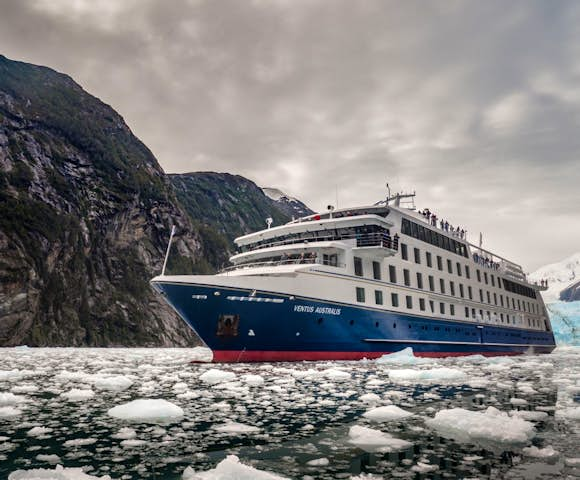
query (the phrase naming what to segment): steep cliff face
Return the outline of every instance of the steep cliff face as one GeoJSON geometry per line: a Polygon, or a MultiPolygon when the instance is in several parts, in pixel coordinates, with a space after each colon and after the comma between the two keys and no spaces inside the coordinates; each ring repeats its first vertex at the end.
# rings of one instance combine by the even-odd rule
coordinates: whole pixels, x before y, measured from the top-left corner
{"type": "MultiPolygon", "coordinates": [[[[230,243],[238,236],[266,228],[266,218],[273,218],[273,225],[280,225],[291,220],[291,216],[284,202],[280,203],[266,195],[263,190],[253,182],[241,176],[224,173],[206,172],[195,172],[184,174],[169,174],[179,200],[191,217],[206,225],[210,225],[226,237],[230,243]]],[[[304,206],[308,213],[311,212],[304,206]]]]}
{"type": "Polygon", "coordinates": [[[192,345],[196,337],[150,288],[147,280],[160,271],[171,223],[179,225],[170,267],[192,271],[203,269],[201,240],[191,221],[176,201],[172,188],[152,153],[131,132],[123,120],[114,110],[86,92],[70,78],[47,68],[12,61],[0,56],[0,345],[192,345]]]}

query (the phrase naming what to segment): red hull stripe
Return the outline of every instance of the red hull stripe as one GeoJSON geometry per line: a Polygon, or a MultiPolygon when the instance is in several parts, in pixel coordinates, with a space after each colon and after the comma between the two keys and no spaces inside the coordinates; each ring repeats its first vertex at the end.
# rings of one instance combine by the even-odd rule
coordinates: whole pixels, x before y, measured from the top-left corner
{"type": "MultiPolygon", "coordinates": [[[[340,351],[233,351],[215,350],[213,353],[213,362],[220,363],[251,362],[303,361],[338,360],[348,360],[375,359],[387,354],[394,353],[389,351],[381,352],[362,352],[340,351]]],[[[415,355],[421,357],[455,357],[479,354],[485,356],[495,356],[518,355],[523,352],[505,351],[507,352],[480,352],[474,351],[472,352],[414,352],[415,355]]]]}

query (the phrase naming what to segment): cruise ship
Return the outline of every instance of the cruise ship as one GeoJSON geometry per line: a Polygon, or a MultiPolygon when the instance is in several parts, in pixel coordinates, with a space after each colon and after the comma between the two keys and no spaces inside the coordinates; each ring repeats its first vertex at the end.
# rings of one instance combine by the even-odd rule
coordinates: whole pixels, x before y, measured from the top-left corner
{"type": "Polygon", "coordinates": [[[416,356],[435,357],[481,354],[488,356],[551,352],[556,346],[548,314],[540,293],[547,285],[531,283],[520,266],[487,250],[468,242],[466,232],[450,227],[428,211],[418,212],[414,206],[414,193],[393,195],[372,206],[334,210],[308,216],[236,238],[238,252],[230,258],[232,266],[214,275],[161,275],[150,280],[153,286],[213,352],[213,362],[234,362],[373,359],[411,346],[416,356]]]}

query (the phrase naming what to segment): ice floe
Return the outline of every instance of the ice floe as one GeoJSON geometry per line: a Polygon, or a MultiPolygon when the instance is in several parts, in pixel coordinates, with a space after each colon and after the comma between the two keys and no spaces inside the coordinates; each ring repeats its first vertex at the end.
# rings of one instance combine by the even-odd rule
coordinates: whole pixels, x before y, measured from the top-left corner
{"type": "Polygon", "coordinates": [[[184,412],[182,408],[172,403],[162,399],[138,399],[125,404],[114,407],[108,410],[108,415],[123,420],[139,423],[160,423],[171,422],[179,420],[184,416],[184,412]]]}
{"type": "Polygon", "coordinates": [[[204,347],[194,347],[190,352],[190,362],[200,362],[204,363],[208,362],[212,362],[213,358],[213,353],[210,348],[204,347]]]}
{"type": "Polygon", "coordinates": [[[555,410],[555,417],[559,419],[580,420],[580,406],[575,407],[569,407],[555,410]]]}
{"type": "Polygon", "coordinates": [[[98,480],[111,480],[111,477],[107,475],[98,477],[87,474],[80,468],[65,468],[58,464],[54,469],[40,469],[20,470],[13,472],[8,476],[8,480],[98,480]]]}
{"type": "Polygon", "coordinates": [[[388,406],[376,407],[364,413],[363,417],[376,422],[384,422],[400,420],[408,417],[413,416],[413,414],[394,405],[390,405],[388,406]]]}
{"type": "Polygon", "coordinates": [[[402,450],[406,449],[412,446],[410,442],[400,439],[394,437],[390,434],[378,430],[356,425],[350,428],[348,434],[350,443],[368,452],[388,452],[402,450]]]}
{"type": "Polygon", "coordinates": [[[558,456],[559,452],[555,450],[552,446],[548,446],[544,448],[539,448],[535,446],[527,447],[522,449],[522,453],[527,456],[531,457],[540,458],[550,458],[558,456]]]}
{"type": "Polygon", "coordinates": [[[127,389],[132,386],[133,380],[125,376],[112,376],[110,377],[103,377],[95,379],[94,384],[95,388],[102,390],[106,390],[118,392],[123,391],[127,389]]]}
{"type": "Polygon", "coordinates": [[[0,393],[0,406],[11,406],[18,405],[24,403],[28,401],[26,397],[19,395],[15,395],[11,393],[0,393]]]}
{"type": "Polygon", "coordinates": [[[203,373],[199,378],[201,381],[209,385],[215,385],[220,383],[233,381],[236,377],[236,374],[233,372],[225,371],[217,369],[210,369],[203,373]]]}
{"type": "Polygon", "coordinates": [[[72,389],[67,392],[63,392],[60,396],[72,402],[78,402],[82,401],[87,400],[95,396],[94,390],[86,389],[72,389]]]}
{"type": "Polygon", "coordinates": [[[394,382],[450,382],[448,381],[454,382],[466,379],[466,373],[462,370],[453,368],[442,367],[423,370],[407,369],[391,370],[388,373],[390,380],[394,382]]]}
{"type": "Polygon", "coordinates": [[[0,407],[0,418],[11,418],[16,417],[24,413],[20,410],[14,407],[10,406],[6,406],[4,407],[0,407]]]}
{"type": "Polygon", "coordinates": [[[225,433],[229,435],[241,435],[255,433],[259,432],[261,430],[257,427],[253,426],[235,422],[229,422],[222,425],[215,426],[214,429],[221,433],[225,433]]]}
{"type": "Polygon", "coordinates": [[[404,349],[390,354],[385,355],[375,360],[376,363],[388,365],[388,364],[411,365],[433,363],[433,360],[426,358],[415,357],[412,347],[408,347],[404,349]]]}
{"type": "Polygon", "coordinates": [[[426,424],[443,436],[452,438],[460,442],[480,442],[525,443],[535,436],[535,430],[533,424],[518,417],[509,417],[507,413],[500,411],[493,407],[489,407],[483,412],[478,412],[457,408],[442,410],[436,413],[435,417],[426,421],[426,424]]]}
{"type": "Polygon", "coordinates": [[[234,455],[229,455],[223,460],[213,469],[201,472],[195,472],[191,467],[187,467],[182,476],[182,480],[286,480],[286,478],[269,472],[263,471],[241,463],[238,457],[234,455]]]}

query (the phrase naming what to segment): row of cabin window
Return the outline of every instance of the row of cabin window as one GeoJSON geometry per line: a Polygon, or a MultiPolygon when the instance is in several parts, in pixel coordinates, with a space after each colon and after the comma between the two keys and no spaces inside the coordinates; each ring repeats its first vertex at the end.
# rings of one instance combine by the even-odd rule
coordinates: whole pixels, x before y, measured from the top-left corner
{"type": "MultiPolygon", "coordinates": [[[[366,291],[364,287],[356,287],[356,294],[357,302],[364,303],[366,302],[366,291]]],[[[383,291],[379,290],[374,290],[375,298],[375,304],[380,305],[384,305],[383,291]]],[[[399,307],[399,294],[395,293],[391,293],[391,306],[396,308],[399,307]]],[[[405,300],[406,308],[413,309],[413,297],[410,295],[406,295],[405,300]]],[[[426,303],[424,298],[419,298],[419,308],[422,312],[426,310],[426,303]]],[[[446,310],[444,302],[440,302],[440,313],[444,315],[446,310]]],[[[455,305],[451,304],[450,307],[450,314],[455,316],[455,305]]],[[[429,301],[432,313],[434,311],[434,301],[429,301]]]]}
{"type": "MultiPolygon", "coordinates": [[[[535,299],[537,295],[532,288],[504,279],[503,282],[503,288],[509,292],[535,299]]],[[[476,275],[478,283],[484,283],[488,286],[491,282],[492,287],[496,287],[496,278],[494,275],[484,271],[482,276],[482,271],[476,268],[476,275]]],[[[401,254],[403,260],[409,261],[409,257],[408,246],[402,242],[400,246],[401,254]]],[[[421,255],[419,247],[413,247],[414,262],[421,265],[421,255]]],[[[431,252],[425,252],[425,257],[426,263],[429,268],[433,268],[433,261],[431,252]]],[[[460,262],[455,262],[455,274],[461,278],[463,271],[462,266],[460,262]]],[[[437,269],[443,272],[443,258],[437,254],[436,259],[437,269]]],[[[446,265],[448,273],[454,274],[453,263],[451,259],[446,259],[446,265]]],[[[471,273],[468,265],[464,265],[465,278],[470,279],[471,273]]],[[[497,276],[497,287],[502,289],[502,281],[501,277],[497,276]]]]}
{"type": "MultiPolygon", "coordinates": [[[[537,304],[519,300],[511,297],[511,309],[538,314],[539,310],[537,304]]],[[[499,296],[500,303],[498,305],[498,295],[494,291],[493,296],[493,302],[496,306],[500,305],[504,308],[510,308],[510,297],[506,296],[506,300],[507,306],[504,302],[504,297],[501,293],[499,296]]],[[[373,278],[377,280],[381,280],[381,264],[377,261],[373,261],[373,278]]],[[[479,302],[492,304],[491,295],[490,291],[486,291],[486,296],[484,297],[483,289],[479,289],[479,302]]],[[[397,274],[395,265],[389,265],[389,282],[397,284],[397,274]]],[[[363,276],[362,258],[355,257],[355,274],[359,276],[363,276]]],[[[403,281],[405,286],[411,287],[411,277],[409,269],[403,269],[403,281]]],[[[422,272],[416,272],[416,288],[423,290],[424,288],[422,272]]],[[[433,276],[428,275],[429,290],[435,293],[435,280],[433,276]]],[[[446,286],[444,278],[439,278],[439,288],[441,294],[446,294],[446,286]]],[[[452,296],[456,296],[455,281],[449,281],[450,293],[452,296]]],[[[464,285],[459,282],[459,296],[465,299],[464,285]]],[[[472,286],[467,287],[468,298],[473,301],[473,295],[472,286]]]]}
{"type": "MultiPolygon", "coordinates": [[[[534,296],[528,295],[528,291],[535,292],[531,288],[522,286],[510,281],[504,280],[504,284],[507,290],[513,293],[518,293],[532,298],[536,298],[534,292],[534,296]],[[513,285],[522,288],[517,290],[513,285]]],[[[362,259],[355,256],[354,261],[355,275],[363,277],[363,268],[362,259]]],[[[374,260],[372,263],[374,279],[381,280],[381,264],[374,260]]],[[[488,278],[488,272],[483,272],[484,283],[488,285],[490,279],[492,287],[496,286],[495,276],[492,273],[488,278]]],[[[389,266],[390,282],[396,283],[394,271],[394,266],[389,266]]],[[[415,262],[420,265],[420,252],[418,248],[414,248],[415,256],[415,262]]],[[[437,263],[439,271],[443,271],[443,262],[441,256],[437,256],[437,263]]],[[[447,258],[447,269],[449,273],[453,274],[453,269],[451,260],[447,258]]],[[[432,268],[431,253],[426,251],[427,265],[432,268]]],[[[461,264],[457,261],[456,266],[456,270],[458,277],[462,276],[461,264]]],[[[465,277],[470,280],[470,271],[469,266],[465,265],[465,277]]],[[[420,273],[417,273],[417,277],[418,288],[422,289],[422,279],[420,279],[420,273]]],[[[481,271],[476,269],[477,280],[481,283],[481,271]]],[[[501,289],[501,278],[497,276],[497,286],[501,289]]],[[[440,279],[442,293],[445,293],[443,283],[443,279],[440,279]]],[[[480,301],[484,303],[482,291],[480,288],[480,301]]],[[[486,295],[488,299],[487,303],[491,303],[489,290],[486,295]]],[[[453,282],[451,282],[452,295],[456,295],[453,291],[453,282]]],[[[495,304],[497,305],[497,297],[494,292],[495,304]]],[[[405,285],[410,286],[410,282],[405,281],[405,285]]],[[[431,291],[434,291],[434,287],[430,287],[431,291]]],[[[408,257],[403,256],[403,259],[408,259],[408,257]]],[[[521,303],[518,298],[518,305],[521,303]]],[[[522,310],[519,306],[517,310],[522,310]]],[[[469,298],[472,299],[471,293],[469,298]]],[[[513,307],[515,310],[515,302],[513,307]]],[[[403,251],[406,251],[406,246],[403,251]]]]}
{"type": "MultiPolygon", "coordinates": [[[[493,316],[496,321],[499,320],[503,323],[512,324],[516,324],[516,316],[502,313],[498,315],[489,311],[484,312],[482,309],[479,309],[479,319],[483,321],[486,313],[487,319],[491,321],[493,316]]],[[[366,303],[366,291],[364,287],[356,287],[356,297],[358,303],[366,303]]],[[[465,318],[478,319],[476,308],[470,308],[465,306],[465,318]]],[[[375,304],[380,305],[384,305],[383,291],[379,290],[374,290],[375,300],[375,304]]],[[[395,308],[399,308],[399,295],[396,293],[391,293],[391,306],[395,308]]],[[[410,295],[405,295],[405,304],[407,309],[413,309],[413,297],[410,295]]],[[[528,318],[527,321],[528,326],[539,327],[541,322],[537,319],[532,319],[528,318]]],[[[426,302],[424,298],[419,298],[419,311],[426,311],[426,302]]],[[[446,314],[446,302],[439,302],[439,314],[446,314]]],[[[455,317],[455,304],[449,304],[449,314],[455,317]]],[[[429,299],[429,304],[431,313],[435,313],[435,302],[429,299]]]]}

